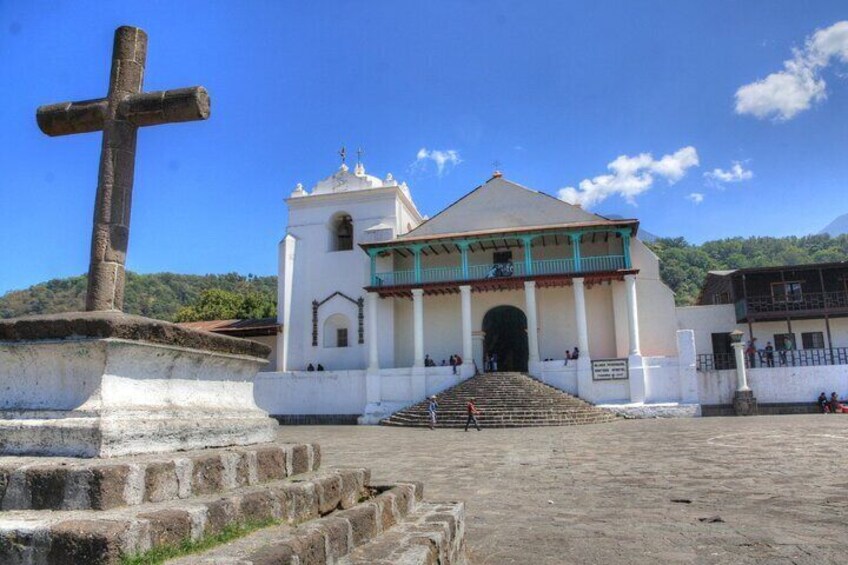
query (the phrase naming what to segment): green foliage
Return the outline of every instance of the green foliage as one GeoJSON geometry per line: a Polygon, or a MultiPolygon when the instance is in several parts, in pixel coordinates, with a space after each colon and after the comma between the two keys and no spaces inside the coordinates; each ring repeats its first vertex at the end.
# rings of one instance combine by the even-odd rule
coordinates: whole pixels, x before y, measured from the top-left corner
{"type": "Polygon", "coordinates": [[[210,289],[202,292],[198,298],[190,305],[179,309],[176,314],[175,321],[180,322],[191,322],[198,321],[272,317],[276,315],[276,307],[273,294],[266,292],[248,291],[244,293],[234,292],[218,289],[210,289]]]}
{"type": "Polygon", "coordinates": [[[121,565],[158,565],[168,560],[192,554],[199,553],[242,537],[260,529],[283,523],[279,520],[267,519],[269,520],[226,525],[220,533],[203,537],[197,540],[186,539],[179,545],[159,546],[141,554],[121,557],[121,565]]]}
{"type": "Polygon", "coordinates": [[[682,238],[659,238],[654,242],[647,245],[659,256],[661,277],[675,293],[677,305],[694,305],[708,271],[743,268],[848,261],[848,234],[835,237],[824,234],[799,237],[774,238],[770,237],[732,238],[707,242],[699,246],[690,244],[682,238]]]}
{"type": "MultiPolygon", "coordinates": [[[[196,302],[204,291],[216,289],[236,294],[243,297],[244,308],[238,310],[249,315],[237,317],[269,317],[275,315],[276,277],[243,276],[235,273],[220,275],[181,275],[170,273],[148,274],[143,275],[127,272],[124,312],[159,319],[174,321],[179,310],[196,302]]],[[[12,291],[0,297],[0,318],[8,318],[26,315],[55,313],[84,310],[87,277],[83,275],[64,279],[56,279],[19,291],[12,291]]]]}

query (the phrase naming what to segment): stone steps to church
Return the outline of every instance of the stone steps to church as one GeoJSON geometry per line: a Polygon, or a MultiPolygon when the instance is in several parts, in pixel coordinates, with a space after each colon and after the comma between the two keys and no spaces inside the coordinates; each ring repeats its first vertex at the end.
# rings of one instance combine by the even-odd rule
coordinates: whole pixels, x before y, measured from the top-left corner
{"type": "MultiPolygon", "coordinates": [[[[441,428],[464,428],[467,417],[466,404],[473,397],[481,414],[478,419],[482,428],[579,425],[611,422],[619,418],[615,414],[596,407],[578,398],[521,373],[490,373],[476,376],[438,394],[437,426],[441,428]]],[[[429,427],[428,399],[394,413],[380,424],[391,426],[429,427]]]]}
{"type": "Polygon", "coordinates": [[[101,510],[181,499],[227,491],[238,487],[256,485],[316,470],[320,467],[320,447],[316,444],[294,444],[272,443],[241,447],[209,449],[108,459],[21,457],[2,457],[0,463],[0,510],[101,510]]]}
{"type": "MultiPolygon", "coordinates": [[[[423,538],[433,539],[432,548],[444,563],[464,563],[464,507],[459,503],[422,504],[423,487],[417,483],[404,483],[388,486],[372,486],[369,470],[360,468],[297,472],[304,462],[288,465],[277,457],[273,459],[288,477],[258,482],[261,465],[249,471],[255,483],[235,486],[232,480],[238,473],[230,461],[224,471],[230,478],[218,493],[198,494],[155,502],[128,503],[105,510],[88,509],[66,510],[5,510],[0,513],[0,564],[68,564],[107,565],[120,563],[124,557],[138,555],[155,548],[176,547],[244,524],[269,524],[258,531],[200,553],[175,559],[175,563],[234,563],[263,565],[273,563],[340,563],[344,557],[352,564],[368,564],[368,552],[357,558],[352,551],[390,533],[396,541],[401,532],[405,544],[396,550],[413,554],[423,538]]],[[[303,459],[315,468],[320,464],[320,448],[310,445],[312,457],[303,459]]],[[[301,450],[298,444],[281,448],[299,462],[301,450]]],[[[122,458],[110,462],[120,468],[128,462],[122,458]]],[[[219,459],[226,450],[212,450],[219,459]]],[[[189,482],[197,474],[184,474],[189,482]]],[[[61,488],[70,489],[67,482],[61,488]]]]}
{"type": "Polygon", "coordinates": [[[352,565],[391,564],[428,565],[436,563],[463,565],[465,562],[464,534],[465,522],[463,503],[425,503],[421,501],[421,486],[417,484],[401,484],[387,489],[350,509],[342,510],[297,526],[284,525],[268,528],[207,552],[170,561],[168,565],[218,565],[222,564],[259,565],[298,563],[331,563],[352,565]]]}

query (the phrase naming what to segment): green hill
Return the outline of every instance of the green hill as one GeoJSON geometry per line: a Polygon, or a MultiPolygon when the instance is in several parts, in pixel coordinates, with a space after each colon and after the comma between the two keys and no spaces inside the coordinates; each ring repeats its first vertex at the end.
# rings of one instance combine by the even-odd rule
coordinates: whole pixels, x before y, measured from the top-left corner
{"type": "MultiPolygon", "coordinates": [[[[173,321],[180,308],[196,304],[204,291],[217,289],[241,295],[259,294],[276,298],[276,276],[257,277],[252,275],[244,276],[234,273],[219,275],[182,275],[170,273],[142,274],[127,272],[124,310],[128,313],[159,319],[173,321]]],[[[35,285],[27,289],[9,292],[0,298],[0,319],[34,314],[45,314],[83,310],[87,278],[83,275],[62,279],[56,279],[35,285]]]]}
{"type": "Polygon", "coordinates": [[[682,238],[659,238],[648,246],[659,256],[661,277],[675,292],[678,305],[694,304],[708,270],[721,270],[751,267],[759,267],[848,261],[848,235],[830,236],[826,234],[798,237],[793,236],[780,238],[764,237],[743,238],[739,237],[706,242],[701,245],[691,245],[682,238]]]}
{"type": "MultiPolygon", "coordinates": [[[[844,261],[848,261],[848,235],[832,236],[822,234],[800,237],[773,238],[769,237],[733,238],[707,242],[701,245],[690,244],[682,238],[658,238],[647,245],[660,257],[661,277],[676,292],[676,300],[679,305],[693,304],[708,271],[740,268],[844,261]]],[[[142,275],[128,272],[125,296],[125,312],[173,322],[181,308],[192,306],[194,310],[183,310],[182,319],[204,318],[205,313],[227,311],[213,302],[229,296],[217,296],[203,291],[220,290],[245,298],[242,310],[267,315],[268,301],[273,302],[276,296],[276,276],[244,276],[234,273],[219,275],[183,275],[164,273],[142,275]],[[258,296],[265,302],[255,305],[258,296]]],[[[30,314],[56,313],[83,309],[86,284],[85,275],[63,279],[56,279],[19,291],[10,292],[0,298],[0,319],[30,314]]]]}

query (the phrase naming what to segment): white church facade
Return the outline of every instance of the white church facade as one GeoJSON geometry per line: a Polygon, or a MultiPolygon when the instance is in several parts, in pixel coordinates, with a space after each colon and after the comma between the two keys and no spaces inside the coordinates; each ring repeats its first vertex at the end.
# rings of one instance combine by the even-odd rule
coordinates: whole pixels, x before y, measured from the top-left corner
{"type": "Polygon", "coordinates": [[[345,166],[307,191],[300,185],[286,201],[289,211],[287,232],[279,248],[278,320],[282,327],[276,350],[277,373],[307,382],[303,391],[293,384],[289,400],[315,404],[301,395],[320,395],[327,411],[341,403],[372,421],[483,370],[491,356],[497,360],[499,370],[523,371],[592,402],[645,403],[655,395],[681,403],[695,402],[694,347],[691,335],[679,336],[673,292],[660,280],[658,258],[639,240],[637,219],[608,219],[508,180],[498,173],[430,219],[422,218],[406,185],[368,175],[359,163],[352,172],[345,166]],[[441,363],[455,353],[464,360],[456,375],[441,363]],[[677,361],[682,347],[690,357],[682,378],[677,361]],[[335,392],[309,392],[322,380],[335,392]],[[579,350],[578,360],[566,362],[566,351],[579,350]],[[305,372],[308,366],[323,372],[305,372]]]}

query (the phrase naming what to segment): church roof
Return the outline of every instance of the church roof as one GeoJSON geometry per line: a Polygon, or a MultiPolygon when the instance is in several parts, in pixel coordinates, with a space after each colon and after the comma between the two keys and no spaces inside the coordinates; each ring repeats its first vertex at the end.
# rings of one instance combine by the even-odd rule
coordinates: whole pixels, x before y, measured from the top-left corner
{"type": "Polygon", "coordinates": [[[639,221],[631,219],[612,220],[584,210],[580,206],[572,205],[547,194],[530,189],[496,175],[411,231],[397,238],[397,242],[457,237],[472,234],[499,233],[511,233],[546,230],[557,228],[572,228],[606,226],[633,226],[634,233],[639,221]]]}

